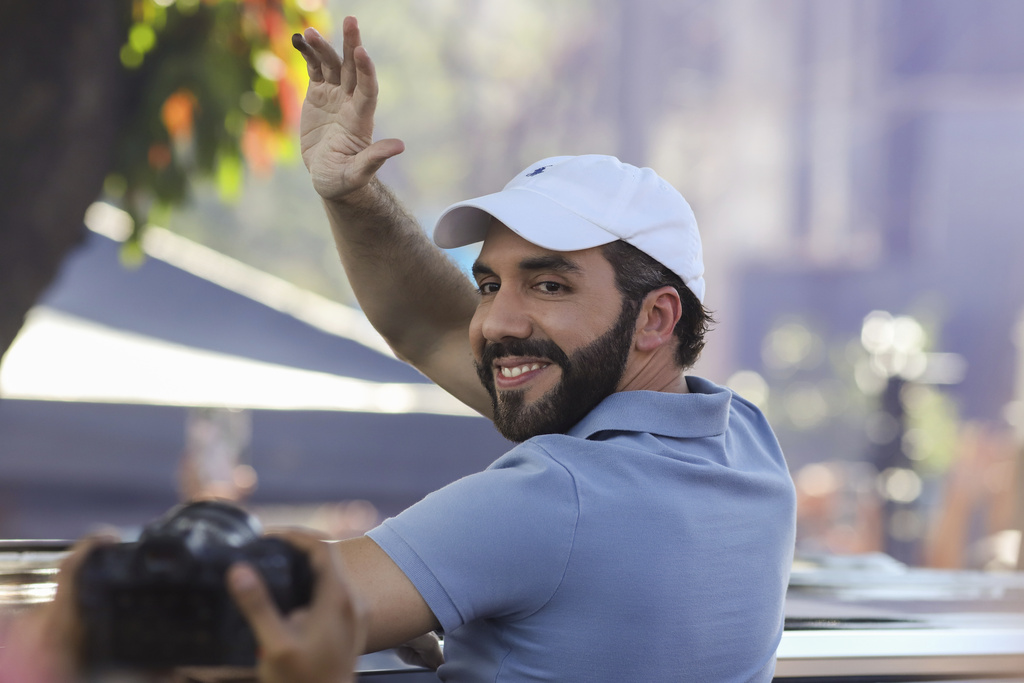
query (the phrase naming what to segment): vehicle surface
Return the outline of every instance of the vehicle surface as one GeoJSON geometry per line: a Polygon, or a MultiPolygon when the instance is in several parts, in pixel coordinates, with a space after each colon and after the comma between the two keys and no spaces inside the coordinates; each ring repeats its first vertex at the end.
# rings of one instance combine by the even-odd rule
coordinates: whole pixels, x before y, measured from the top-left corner
{"type": "MultiPolygon", "coordinates": [[[[786,603],[786,627],[779,649],[775,680],[796,683],[838,682],[879,683],[934,681],[986,681],[990,683],[1024,682],[1024,573],[951,571],[910,568],[884,555],[804,558],[795,562],[786,603]]],[[[11,614],[52,598],[57,564],[66,552],[66,541],[0,541],[0,610],[11,614]]],[[[424,683],[438,680],[434,674],[403,662],[393,650],[363,656],[359,662],[360,680],[370,683],[424,683]]]]}

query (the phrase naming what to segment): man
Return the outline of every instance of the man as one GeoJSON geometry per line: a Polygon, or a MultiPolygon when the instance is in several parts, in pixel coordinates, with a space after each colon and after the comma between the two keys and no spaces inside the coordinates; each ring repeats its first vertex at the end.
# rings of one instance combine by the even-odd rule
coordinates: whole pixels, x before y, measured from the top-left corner
{"type": "MultiPolygon", "coordinates": [[[[506,438],[522,442],[485,471],[452,483],[361,538],[336,543],[329,553],[313,540],[299,540],[331,588],[316,597],[311,614],[282,620],[270,606],[256,576],[242,567],[229,573],[230,588],[261,642],[261,681],[330,681],[350,675],[352,646],[372,651],[399,645],[444,627],[446,653],[438,675],[445,681],[770,681],[794,539],[794,491],[778,444],[758,410],[727,390],[681,372],[697,359],[710,318],[702,307],[704,284],[700,241],[692,213],[680,195],[652,172],[604,156],[552,157],[525,169],[499,193],[457,204],[442,216],[434,236],[443,247],[483,240],[472,285],[428,239],[373,174],[404,147],[399,140],[371,140],[378,83],[353,17],[344,21],[343,59],[312,29],[292,41],[307,60],[310,82],[302,117],[302,154],[327,212],[343,264],[366,314],[400,356],[493,421],[506,438]]],[[[66,578],[49,622],[68,626],[44,629],[60,644],[74,642],[66,578]]]]}
{"type": "Polygon", "coordinates": [[[442,625],[446,635],[443,681],[611,680],[769,681],[782,628],[782,609],[794,536],[794,492],[778,444],[758,410],[724,388],[681,373],[699,354],[709,319],[703,308],[703,264],[695,221],[683,198],[655,174],[602,156],[552,157],[523,170],[502,192],[455,205],[441,217],[434,238],[444,248],[483,240],[473,286],[433,244],[374,175],[384,162],[404,149],[400,140],[372,140],[377,81],[354,18],[343,23],[344,44],[341,56],[311,28],[292,41],[307,61],[310,83],[302,115],[302,154],[325,207],[344,267],[364,311],[399,356],[485,416],[510,440],[522,442],[485,471],[445,487],[361,538],[340,544],[353,584],[369,605],[368,649],[392,646],[442,625]]]}

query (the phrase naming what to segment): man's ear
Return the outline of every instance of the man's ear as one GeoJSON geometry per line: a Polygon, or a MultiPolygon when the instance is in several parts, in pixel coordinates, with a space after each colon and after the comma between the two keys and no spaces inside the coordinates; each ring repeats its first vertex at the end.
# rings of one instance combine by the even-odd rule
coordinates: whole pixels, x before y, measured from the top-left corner
{"type": "Polygon", "coordinates": [[[637,350],[647,352],[653,351],[664,345],[673,343],[675,327],[682,315],[682,306],[678,291],[673,286],[665,286],[647,293],[638,316],[634,344],[637,350]]]}

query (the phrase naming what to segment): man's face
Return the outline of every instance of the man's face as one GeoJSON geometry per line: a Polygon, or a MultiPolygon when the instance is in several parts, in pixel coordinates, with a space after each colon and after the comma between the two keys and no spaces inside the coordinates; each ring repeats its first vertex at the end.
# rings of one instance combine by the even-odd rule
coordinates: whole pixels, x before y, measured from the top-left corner
{"type": "Polygon", "coordinates": [[[473,272],[480,289],[480,302],[470,327],[470,337],[480,379],[492,397],[495,427],[509,440],[522,441],[538,434],[565,432],[619,386],[629,357],[635,328],[635,311],[620,311],[622,298],[615,285],[614,270],[598,248],[569,252],[550,251],[530,243],[496,221],[489,230],[473,272]]]}

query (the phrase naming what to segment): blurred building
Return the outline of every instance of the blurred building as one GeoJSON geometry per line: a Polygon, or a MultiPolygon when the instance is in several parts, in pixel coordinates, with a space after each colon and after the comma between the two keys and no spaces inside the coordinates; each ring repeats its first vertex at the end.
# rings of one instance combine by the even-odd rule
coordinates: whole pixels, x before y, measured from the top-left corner
{"type": "Polygon", "coordinates": [[[1011,29],[1024,19],[1024,4],[997,0],[973,3],[905,0],[893,2],[787,3],[786,32],[793,40],[794,82],[785,95],[785,132],[792,153],[782,169],[788,216],[782,239],[762,255],[747,251],[734,265],[735,285],[730,294],[730,323],[737,367],[757,370],[770,388],[769,410],[794,469],[811,462],[862,458],[879,468],[917,469],[926,479],[908,500],[888,499],[889,518],[906,522],[897,542],[890,535],[885,549],[912,561],[926,525],[895,515],[932,504],[942,491],[928,489],[927,474],[940,475],[949,462],[918,463],[908,436],[907,390],[916,385],[935,388],[950,401],[944,420],[975,420],[996,429],[1020,428],[1020,372],[1014,332],[1024,305],[1024,193],[1024,46],[1011,29]],[[857,376],[862,328],[871,311],[886,311],[921,324],[920,350],[936,353],[929,372],[871,383],[857,376]],[[888,420],[896,429],[877,429],[888,420]]]}
{"type": "Polygon", "coordinates": [[[747,259],[738,301],[742,308],[739,359],[743,366],[762,367],[762,340],[782,316],[793,313],[813,321],[827,337],[857,338],[863,317],[876,308],[926,317],[935,349],[962,354],[968,363],[964,380],[951,390],[964,417],[1000,421],[1016,390],[1014,330],[1024,303],[1024,245],[1022,187],[1024,155],[1024,46],[1009,29],[1024,19],[1024,6],[1013,2],[904,2],[802,3],[792,18],[799,28],[799,86],[793,93],[791,116],[795,152],[789,169],[792,210],[789,249],[767,261],[747,259]]]}

